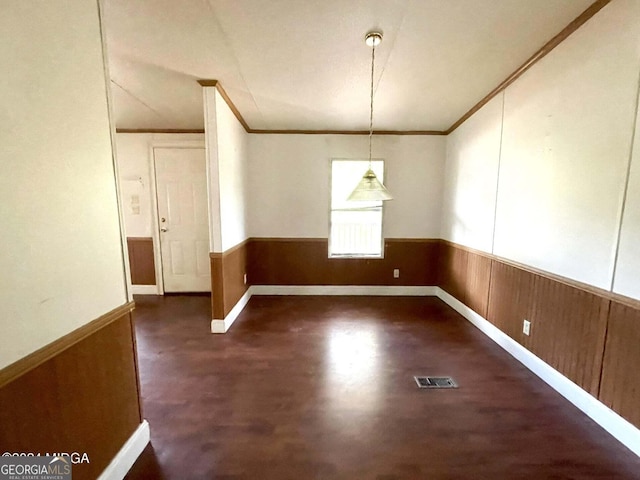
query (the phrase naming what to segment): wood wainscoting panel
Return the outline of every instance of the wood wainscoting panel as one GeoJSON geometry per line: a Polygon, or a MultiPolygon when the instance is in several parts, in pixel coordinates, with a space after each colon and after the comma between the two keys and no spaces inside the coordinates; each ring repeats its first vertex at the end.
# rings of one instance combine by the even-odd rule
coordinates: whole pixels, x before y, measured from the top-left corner
{"type": "Polygon", "coordinates": [[[465,288],[464,284],[466,276],[467,257],[468,255],[467,251],[450,244],[446,242],[442,242],[440,247],[439,264],[439,286],[448,293],[466,305],[465,292],[465,288]]]}
{"type": "MultiPolygon", "coordinates": [[[[536,355],[591,394],[597,397],[598,394],[610,300],[594,294],[543,276],[534,275],[535,288],[534,309],[531,315],[531,334],[528,348],[536,355]]],[[[522,318],[519,325],[522,329],[522,318]]]]}
{"type": "Polygon", "coordinates": [[[488,315],[488,320],[505,333],[564,375],[593,395],[597,397],[609,305],[609,299],[558,281],[497,260],[493,260],[488,315]],[[530,336],[523,334],[523,323],[525,319],[531,322],[530,336]]]}
{"type": "Polygon", "coordinates": [[[224,319],[224,288],[223,265],[223,253],[215,253],[211,252],[210,255],[211,281],[211,294],[212,318],[217,319],[224,319]]]}
{"type": "Polygon", "coordinates": [[[610,311],[599,398],[603,403],[611,408],[640,429],[640,376],[638,372],[640,368],[640,310],[617,302],[612,302],[610,311]]]}
{"type": "Polygon", "coordinates": [[[214,319],[224,319],[248,289],[249,285],[244,283],[244,276],[247,271],[247,259],[249,247],[249,239],[222,253],[210,253],[212,292],[212,310],[214,319]]]}
{"type": "Polygon", "coordinates": [[[490,292],[487,319],[498,328],[525,347],[530,349],[530,337],[525,336],[522,331],[523,319],[532,320],[534,308],[534,275],[514,267],[492,259],[490,292]]]}
{"type": "Polygon", "coordinates": [[[119,317],[0,388],[0,444],[2,452],[63,453],[87,453],[90,462],[73,465],[73,479],[95,479],[100,475],[141,423],[135,349],[131,312],[127,311],[119,317]]]}
{"type": "Polygon", "coordinates": [[[247,270],[250,284],[255,285],[365,285],[436,286],[438,281],[438,262],[439,240],[427,239],[385,239],[384,258],[328,258],[328,238],[251,238],[249,245],[247,270]],[[399,269],[400,273],[399,279],[393,277],[393,269],[399,269]]]}
{"type": "Polygon", "coordinates": [[[248,260],[248,270],[249,280],[252,285],[307,285],[320,284],[329,276],[327,259],[328,251],[328,243],[326,239],[310,238],[252,238],[249,245],[248,260]]]}
{"type": "Polygon", "coordinates": [[[224,291],[223,297],[224,301],[224,315],[225,317],[248,290],[248,284],[244,284],[244,276],[247,271],[247,253],[248,241],[245,241],[224,253],[222,260],[224,291]]]}
{"type": "Polygon", "coordinates": [[[469,252],[467,259],[466,294],[467,305],[473,310],[485,318],[487,317],[492,260],[486,256],[471,252],[469,252]]]}
{"type": "Polygon", "coordinates": [[[153,240],[151,237],[127,237],[127,244],[129,256],[129,261],[131,273],[131,280],[133,285],[156,285],[155,264],[153,240]]]}
{"type": "Polygon", "coordinates": [[[487,318],[487,313],[491,272],[491,259],[484,254],[443,241],[440,248],[439,265],[439,286],[483,317],[487,318]]]}

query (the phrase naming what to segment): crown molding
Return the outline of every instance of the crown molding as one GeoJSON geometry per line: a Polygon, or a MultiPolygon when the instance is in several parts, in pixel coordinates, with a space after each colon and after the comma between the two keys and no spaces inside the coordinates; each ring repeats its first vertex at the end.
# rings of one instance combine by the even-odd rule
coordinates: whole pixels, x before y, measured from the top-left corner
{"type": "Polygon", "coordinates": [[[205,129],[143,129],[137,129],[117,128],[115,133],[140,133],[163,134],[203,134],[205,129]]]}
{"type": "MultiPolygon", "coordinates": [[[[254,129],[250,127],[243,117],[218,80],[214,79],[201,79],[196,81],[203,87],[216,88],[247,133],[254,134],[292,134],[315,135],[326,135],[330,134],[337,135],[368,135],[370,131],[360,130],[317,130],[295,129],[254,129]]],[[[445,131],[423,130],[374,130],[374,135],[446,135],[445,131]]]]}
{"type": "Polygon", "coordinates": [[[203,87],[211,87],[216,89],[224,100],[234,115],[243,127],[247,133],[251,133],[251,129],[243,117],[222,86],[218,80],[212,79],[201,79],[197,82],[203,87]]]}
{"type": "MultiPolygon", "coordinates": [[[[248,133],[263,134],[293,134],[316,135],[326,135],[330,134],[337,135],[369,135],[369,131],[361,130],[286,130],[249,129],[248,133]]],[[[446,132],[442,131],[428,130],[374,130],[373,135],[446,135],[446,132]]]]}
{"type": "Polygon", "coordinates": [[[214,79],[200,79],[196,81],[202,86],[205,87],[217,87],[219,83],[219,81],[214,79]]]}
{"type": "Polygon", "coordinates": [[[563,30],[550,40],[504,80],[481,100],[468,111],[450,127],[445,132],[446,136],[451,133],[498,94],[504,90],[521,76],[535,64],[554,49],[610,2],[612,0],[597,0],[563,29],[563,30]]]}

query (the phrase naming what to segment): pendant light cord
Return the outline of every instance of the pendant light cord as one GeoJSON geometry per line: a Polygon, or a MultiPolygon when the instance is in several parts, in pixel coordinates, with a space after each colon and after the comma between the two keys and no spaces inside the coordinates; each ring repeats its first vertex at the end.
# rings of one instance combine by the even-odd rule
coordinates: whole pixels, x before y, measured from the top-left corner
{"type": "Polygon", "coordinates": [[[375,53],[375,41],[372,47],[371,73],[370,92],[370,113],[369,136],[369,169],[371,169],[372,159],[372,146],[373,124],[373,114],[374,92],[374,75],[375,53]]]}

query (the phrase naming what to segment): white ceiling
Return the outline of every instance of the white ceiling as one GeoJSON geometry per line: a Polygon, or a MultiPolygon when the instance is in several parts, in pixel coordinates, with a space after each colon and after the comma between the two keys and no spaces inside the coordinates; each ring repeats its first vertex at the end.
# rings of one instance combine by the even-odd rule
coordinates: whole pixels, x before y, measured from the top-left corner
{"type": "Polygon", "coordinates": [[[375,128],[385,130],[445,130],[589,6],[593,0],[171,0],[106,0],[104,13],[117,129],[203,129],[202,90],[196,79],[217,79],[252,129],[368,130],[370,48],[363,43],[365,32],[377,28],[384,32],[383,42],[376,50],[375,128]]]}

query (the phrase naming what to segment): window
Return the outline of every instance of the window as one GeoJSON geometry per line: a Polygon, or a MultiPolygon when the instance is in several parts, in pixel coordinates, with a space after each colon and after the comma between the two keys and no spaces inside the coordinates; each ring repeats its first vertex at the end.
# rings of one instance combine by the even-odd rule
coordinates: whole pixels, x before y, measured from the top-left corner
{"type": "MultiPolygon", "coordinates": [[[[382,257],[382,227],[383,201],[365,202],[346,200],[356,186],[368,168],[368,160],[332,160],[331,171],[331,201],[330,224],[329,257],[382,257]]],[[[372,160],[372,168],[380,180],[384,183],[384,160],[372,160]]]]}

